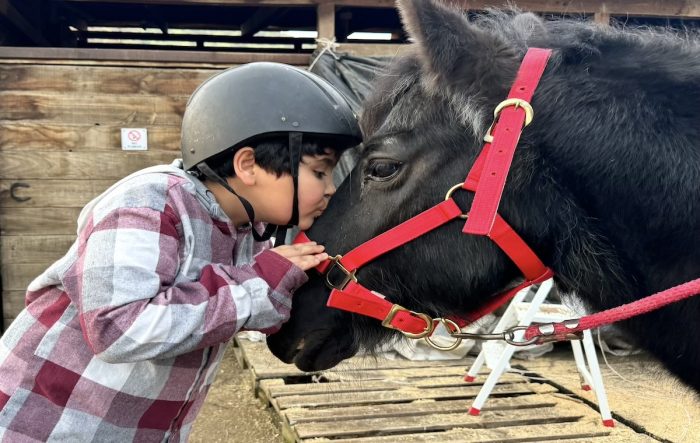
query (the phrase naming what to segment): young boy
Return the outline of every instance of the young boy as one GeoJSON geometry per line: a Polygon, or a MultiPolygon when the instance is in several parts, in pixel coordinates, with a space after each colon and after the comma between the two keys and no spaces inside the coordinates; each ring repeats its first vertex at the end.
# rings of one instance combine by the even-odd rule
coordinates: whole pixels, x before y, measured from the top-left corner
{"type": "Polygon", "coordinates": [[[140,171],[120,181],[86,206],[78,219],[78,238],[68,253],[29,285],[25,307],[0,340],[0,438],[9,441],[186,441],[230,338],[241,329],[275,332],[288,318],[292,292],[306,281],[305,271],[327,258],[322,246],[312,243],[271,248],[268,240],[278,226],[294,224],[306,230],[323,211],[335,190],[330,175],[341,150],[358,143],[361,137],[354,115],[341,95],[321,79],[299,69],[272,63],[256,63],[222,72],[203,83],[190,98],[182,123],[182,162],[177,166],[159,166],[140,171]]]}

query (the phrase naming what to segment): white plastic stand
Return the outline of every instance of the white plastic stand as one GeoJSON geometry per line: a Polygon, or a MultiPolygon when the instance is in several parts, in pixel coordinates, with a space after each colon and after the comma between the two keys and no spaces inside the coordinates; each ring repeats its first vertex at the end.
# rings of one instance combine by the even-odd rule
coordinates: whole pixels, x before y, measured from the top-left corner
{"type": "MultiPolygon", "coordinates": [[[[557,304],[543,304],[553,285],[554,280],[550,279],[540,284],[531,302],[523,301],[531,288],[525,288],[516,294],[492,332],[502,332],[515,323],[521,326],[527,326],[534,322],[558,322],[572,318],[576,315],[563,305],[557,304]]],[[[613,427],[614,423],[611,415],[594,345],[590,330],[585,330],[581,341],[577,340],[571,341],[575,361],[581,380],[581,386],[583,390],[593,390],[596,395],[604,426],[613,427]],[[580,345],[583,341],[583,351],[580,345]]],[[[479,414],[501,375],[510,368],[509,361],[516,350],[526,348],[505,344],[494,362],[489,362],[487,358],[487,350],[484,346],[465,377],[465,381],[474,381],[479,371],[486,361],[491,370],[487,379],[473,403],[469,411],[470,416],[479,414]]],[[[516,341],[521,339],[523,331],[518,331],[515,337],[516,341]]]]}

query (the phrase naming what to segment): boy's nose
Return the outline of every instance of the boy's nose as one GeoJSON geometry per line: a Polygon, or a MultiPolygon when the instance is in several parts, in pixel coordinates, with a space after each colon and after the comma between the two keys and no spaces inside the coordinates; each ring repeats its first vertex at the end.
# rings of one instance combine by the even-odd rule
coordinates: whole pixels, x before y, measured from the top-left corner
{"type": "Polygon", "coordinates": [[[336,190],[336,188],[331,179],[328,184],[326,188],[325,196],[329,198],[335,194],[336,190]]]}

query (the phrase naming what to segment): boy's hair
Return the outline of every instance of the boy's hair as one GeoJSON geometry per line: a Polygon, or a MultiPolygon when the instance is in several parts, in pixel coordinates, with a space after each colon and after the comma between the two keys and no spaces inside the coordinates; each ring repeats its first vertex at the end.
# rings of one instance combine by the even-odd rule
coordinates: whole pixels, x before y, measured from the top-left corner
{"type": "MultiPolygon", "coordinates": [[[[235,173],[233,169],[232,156],[240,148],[246,146],[252,146],[255,152],[255,162],[266,171],[280,176],[291,171],[288,145],[289,141],[287,136],[278,136],[265,138],[251,143],[246,143],[242,145],[228,150],[223,153],[205,161],[208,166],[221,177],[234,177],[235,173]]],[[[347,142],[327,137],[323,138],[304,135],[302,142],[300,156],[311,155],[326,155],[330,152],[337,160],[347,147],[347,142]]]]}

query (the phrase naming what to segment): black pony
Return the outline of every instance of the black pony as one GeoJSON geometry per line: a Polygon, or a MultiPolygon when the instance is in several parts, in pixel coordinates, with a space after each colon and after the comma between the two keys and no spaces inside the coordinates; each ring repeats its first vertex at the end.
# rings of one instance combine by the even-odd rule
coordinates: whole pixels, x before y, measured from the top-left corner
{"type": "MultiPolygon", "coordinates": [[[[700,48],[695,37],[648,30],[629,31],[574,21],[544,22],[534,15],[493,11],[470,22],[462,14],[432,0],[403,0],[398,4],[406,30],[415,42],[412,52],[395,60],[388,72],[377,81],[375,93],[364,105],[361,121],[366,139],[358,163],[307,236],[325,244],[330,254],[344,254],[355,246],[438,203],[451,186],[462,181],[479,152],[495,106],[505,98],[527,47],[551,48],[554,52],[532,101],[535,112],[534,122],[523,131],[498,211],[555,273],[559,291],[577,297],[593,312],[623,304],[700,276],[700,48]]],[[[516,267],[488,238],[462,234],[463,221],[454,221],[362,267],[357,278],[365,286],[412,310],[439,317],[474,311],[494,295],[523,279],[516,267]]],[[[324,305],[329,292],[320,276],[312,280],[295,295],[291,320],[267,342],[274,355],[307,371],[327,368],[396,334],[375,320],[328,308],[324,305]]],[[[700,391],[700,296],[621,323],[620,327],[689,385],[700,391]]],[[[456,196],[461,208],[469,208],[473,194],[460,191],[456,196]]]]}

